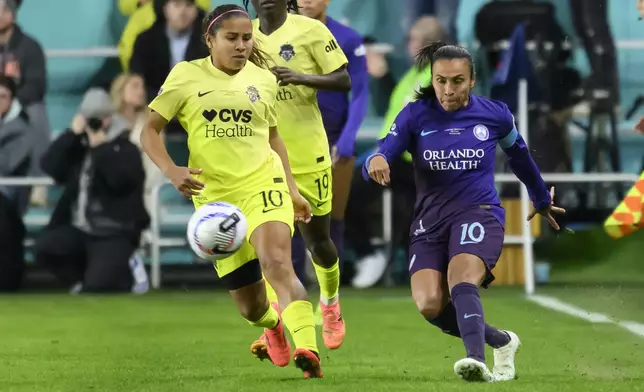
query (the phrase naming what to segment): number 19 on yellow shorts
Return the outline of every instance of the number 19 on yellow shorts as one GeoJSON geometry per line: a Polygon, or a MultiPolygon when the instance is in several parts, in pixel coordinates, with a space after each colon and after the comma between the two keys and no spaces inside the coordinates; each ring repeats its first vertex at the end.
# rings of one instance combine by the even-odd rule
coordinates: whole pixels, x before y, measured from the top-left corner
{"type": "Polygon", "coordinates": [[[308,173],[294,174],[294,178],[300,193],[309,203],[311,207],[313,216],[323,216],[329,214],[332,209],[332,174],[331,167],[317,172],[308,173]]]}

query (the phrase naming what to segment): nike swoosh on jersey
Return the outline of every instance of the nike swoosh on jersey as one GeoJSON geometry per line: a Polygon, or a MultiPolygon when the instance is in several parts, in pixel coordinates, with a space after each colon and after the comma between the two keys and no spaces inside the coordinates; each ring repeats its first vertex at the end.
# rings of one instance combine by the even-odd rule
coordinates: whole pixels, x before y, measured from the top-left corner
{"type": "Polygon", "coordinates": [[[327,203],[329,201],[327,200],[328,201],[319,202],[317,203],[317,207],[319,207],[327,203]]]}
{"type": "Polygon", "coordinates": [[[427,131],[423,130],[420,135],[422,136],[426,136],[433,133],[438,132],[438,130],[427,131]]]}
{"type": "Polygon", "coordinates": [[[210,90],[212,91],[203,92],[205,93],[199,92],[198,93],[198,97],[202,97],[214,91],[215,90],[210,90]]]}

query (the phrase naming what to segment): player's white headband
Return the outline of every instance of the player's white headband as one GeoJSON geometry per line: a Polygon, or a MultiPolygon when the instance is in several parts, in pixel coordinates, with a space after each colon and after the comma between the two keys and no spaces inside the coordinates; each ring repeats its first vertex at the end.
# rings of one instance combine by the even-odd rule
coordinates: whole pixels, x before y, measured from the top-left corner
{"type": "Polygon", "coordinates": [[[215,22],[222,17],[227,14],[235,12],[243,13],[244,14],[250,18],[250,17],[246,11],[239,9],[234,9],[225,12],[218,16],[213,19],[208,26],[207,31],[208,32],[215,22]]]}

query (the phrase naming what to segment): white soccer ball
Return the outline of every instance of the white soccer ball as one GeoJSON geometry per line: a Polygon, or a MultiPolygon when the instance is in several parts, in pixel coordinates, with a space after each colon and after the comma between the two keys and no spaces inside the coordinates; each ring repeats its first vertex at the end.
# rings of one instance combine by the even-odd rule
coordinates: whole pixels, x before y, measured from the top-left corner
{"type": "Polygon", "coordinates": [[[212,261],[219,260],[230,256],[236,252],[243,244],[246,239],[247,229],[247,221],[245,216],[239,208],[231,204],[223,202],[214,202],[203,206],[196,210],[192,215],[188,223],[187,232],[187,238],[191,248],[196,255],[204,259],[212,261]]]}

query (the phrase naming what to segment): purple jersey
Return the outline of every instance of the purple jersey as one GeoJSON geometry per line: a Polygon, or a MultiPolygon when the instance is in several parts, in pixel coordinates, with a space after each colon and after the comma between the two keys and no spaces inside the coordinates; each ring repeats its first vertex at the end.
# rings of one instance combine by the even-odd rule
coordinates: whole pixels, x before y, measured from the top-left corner
{"type": "Polygon", "coordinates": [[[351,28],[340,23],[327,16],[326,25],[335,38],[348,60],[348,70],[352,83],[351,93],[327,91],[319,90],[317,95],[319,108],[320,108],[325,129],[329,140],[329,144],[337,146],[339,155],[344,157],[353,155],[356,135],[366,115],[368,103],[368,76],[366,62],[366,52],[361,36],[351,28]]]}
{"type": "MultiPolygon", "coordinates": [[[[519,179],[527,186],[531,198],[536,208],[546,208],[550,203],[550,195],[522,137],[517,132],[512,115],[504,103],[471,94],[468,106],[454,112],[446,112],[435,99],[411,102],[400,112],[386,137],[379,142],[378,154],[383,155],[389,163],[406,150],[411,153],[415,170],[417,194],[415,210],[416,220],[423,219],[424,229],[431,230],[433,226],[440,226],[463,210],[474,207],[489,210],[501,224],[505,224],[505,215],[495,188],[494,179],[495,155],[497,143],[507,153],[510,166],[519,179]]],[[[366,169],[370,160],[368,159],[362,174],[368,178],[366,169]]]]}

